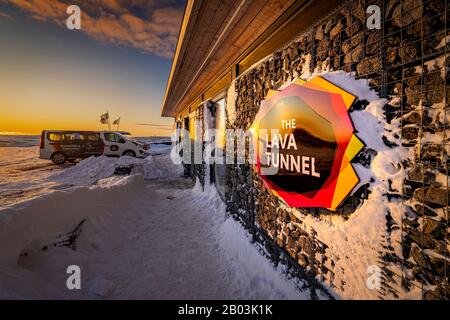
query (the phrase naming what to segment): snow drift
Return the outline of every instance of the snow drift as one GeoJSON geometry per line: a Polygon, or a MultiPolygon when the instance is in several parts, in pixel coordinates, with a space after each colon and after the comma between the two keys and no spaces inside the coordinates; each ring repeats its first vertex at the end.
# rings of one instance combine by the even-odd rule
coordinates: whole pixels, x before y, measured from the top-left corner
{"type": "Polygon", "coordinates": [[[17,266],[19,257],[23,254],[41,250],[46,246],[56,242],[58,236],[62,236],[74,230],[81,221],[98,216],[111,211],[120,201],[125,194],[133,194],[144,188],[144,181],[140,175],[123,177],[114,177],[102,181],[97,185],[89,187],[79,187],[64,191],[54,192],[46,196],[39,197],[29,201],[0,211],[0,265],[12,267],[17,266]]]}
{"type": "MultiPolygon", "coordinates": [[[[74,254],[70,248],[58,248],[81,223],[86,221],[80,230],[84,232],[86,228],[93,228],[87,237],[89,244],[94,244],[97,232],[109,233],[101,226],[106,224],[112,229],[115,219],[127,213],[127,207],[123,206],[128,204],[128,210],[133,210],[129,203],[139,204],[148,197],[145,181],[163,177],[170,180],[179,176],[180,168],[172,165],[168,154],[144,159],[139,159],[128,157],[115,158],[101,157],[93,157],[82,160],[76,165],[42,179],[52,184],[52,190],[43,195],[0,209],[0,296],[11,298],[19,288],[26,288],[27,295],[19,294],[16,298],[27,297],[31,298],[42,297],[65,298],[61,294],[61,290],[52,290],[51,285],[44,285],[46,276],[53,279],[54,275],[46,275],[42,280],[42,272],[38,270],[49,262],[39,261],[47,250],[59,252],[50,256],[56,266],[66,259],[66,254],[73,259],[74,254]],[[131,176],[114,176],[115,169],[121,166],[131,167],[131,176]]],[[[114,242],[117,237],[111,237],[108,242],[114,242]]],[[[77,261],[84,260],[79,255],[77,261]]]]}
{"type": "MultiPolygon", "coordinates": [[[[118,158],[113,158],[104,156],[98,157],[91,157],[80,161],[77,165],[67,169],[62,172],[50,177],[51,180],[66,184],[77,185],[91,185],[99,180],[112,176],[117,168],[123,166],[129,166],[133,173],[140,174],[147,180],[165,177],[175,177],[180,174],[182,169],[178,166],[174,167],[168,155],[162,156],[150,156],[144,159],[140,159],[132,157],[125,156],[118,158]]],[[[167,152],[167,148],[163,149],[167,152]]]]}
{"type": "Polygon", "coordinates": [[[305,299],[309,299],[309,290],[299,290],[296,283],[288,279],[267,260],[258,251],[249,241],[246,231],[234,219],[226,217],[225,207],[213,186],[207,186],[206,193],[202,192],[199,183],[193,190],[190,179],[179,178],[179,168],[173,165],[167,155],[144,160],[95,158],[87,159],[55,176],[62,184],[77,183],[81,185],[53,192],[38,198],[0,210],[0,298],[59,299],[113,299],[305,299]],[[71,291],[66,288],[66,268],[73,264],[80,266],[82,273],[82,289],[71,291]],[[84,220],[73,248],[56,245],[77,227],[84,220]],[[112,174],[118,164],[133,166],[133,175],[105,177],[112,174]]]}

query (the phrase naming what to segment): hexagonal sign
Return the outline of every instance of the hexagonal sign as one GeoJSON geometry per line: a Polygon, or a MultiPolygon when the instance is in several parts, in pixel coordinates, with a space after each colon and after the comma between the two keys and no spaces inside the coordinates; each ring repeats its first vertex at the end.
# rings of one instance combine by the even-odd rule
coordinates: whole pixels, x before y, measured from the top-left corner
{"type": "Polygon", "coordinates": [[[354,134],[354,127],[348,112],[356,97],[319,76],[307,82],[298,80],[281,91],[270,90],[266,98],[262,101],[260,110],[252,124],[257,170],[268,189],[291,207],[321,207],[335,210],[360,181],[350,162],[365,145],[354,134]]]}

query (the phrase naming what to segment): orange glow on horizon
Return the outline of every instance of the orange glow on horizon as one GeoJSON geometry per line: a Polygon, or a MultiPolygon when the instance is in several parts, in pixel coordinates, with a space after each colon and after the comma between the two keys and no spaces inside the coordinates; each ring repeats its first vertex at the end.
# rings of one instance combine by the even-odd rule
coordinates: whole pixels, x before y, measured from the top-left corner
{"type": "MultiPolygon", "coordinates": [[[[5,112],[5,109],[0,108],[0,135],[38,135],[44,130],[104,130],[108,130],[108,126],[100,123],[99,120],[100,115],[94,115],[89,119],[85,119],[81,116],[74,118],[70,116],[64,117],[58,116],[50,117],[40,116],[36,117],[35,113],[28,115],[18,115],[12,112],[5,112]]],[[[170,136],[172,132],[170,121],[168,125],[160,128],[151,127],[135,124],[130,124],[122,117],[119,130],[129,132],[134,136],[170,136]]],[[[111,121],[111,130],[117,130],[116,126],[112,124],[113,118],[111,121]]]]}

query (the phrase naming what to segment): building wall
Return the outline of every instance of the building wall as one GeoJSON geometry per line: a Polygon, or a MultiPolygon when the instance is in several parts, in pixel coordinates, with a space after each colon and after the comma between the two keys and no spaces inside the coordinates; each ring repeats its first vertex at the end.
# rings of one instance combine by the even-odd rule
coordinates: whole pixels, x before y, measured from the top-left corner
{"type": "MultiPolygon", "coordinates": [[[[383,109],[386,124],[399,123],[398,129],[382,137],[388,148],[402,147],[413,151],[412,158],[401,159],[401,167],[407,172],[401,190],[392,189],[384,195],[387,202],[399,201],[404,209],[399,215],[387,210],[382,227],[376,225],[382,235],[376,254],[378,258],[375,263],[381,270],[381,287],[376,290],[362,292],[355,289],[351,281],[364,281],[342,275],[353,273],[352,266],[364,261],[361,255],[348,256],[345,250],[336,250],[336,244],[328,243],[322,233],[333,232],[335,219],[342,223],[351,218],[355,211],[370,200],[370,185],[362,185],[334,212],[319,208],[305,209],[290,209],[267,190],[252,165],[227,165],[227,210],[248,228],[254,239],[275,262],[287,264],[292,274],[303,278],[320,288],[322,284],[341,297],[441,299],[449,297],[448,276],[449,247],[448,242],[448,166],[450,149],[448,135],[448,102],[450,74],[447,70],[450,61],[447,57],[448,15],[449,4],[442,0],[421,1],[417,0],[353,0],[347,2],[309,30],[237,79],[229,90],[235,91],[228,95],[227,106],[229,113],[227,128],[249,129],[268,90],[279,88],[297,77],[306,77],[314,71],[322,70],[354,72],[356,77],[370,80],[370,86],[387,102],[383,109]],[[382,8],[382,23],[380,31],[366,29],[366,9],[371,3],[382,8]],[[319,230],[303,222],[312,218],[330,227],[319,230]],[[398,142],[389,141],[388,135],[398,136],[398,142]]],[[[375,151],[366,147],[354,161],[368,168],[372,165],[375,151]]],[[[368,101],[360,100],[352,108],[359,111],[367,107],[368,101]]],[[[198,169],[195,174],[199,177],[204,176],[204,169],[198,169]]],[[[369,224],[360,228],[372,228],[369,224]]]]}

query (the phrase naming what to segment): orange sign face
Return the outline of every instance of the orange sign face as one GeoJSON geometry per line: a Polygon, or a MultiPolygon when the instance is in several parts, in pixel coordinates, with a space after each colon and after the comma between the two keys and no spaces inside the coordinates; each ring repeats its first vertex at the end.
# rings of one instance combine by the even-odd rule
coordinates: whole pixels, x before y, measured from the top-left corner
{"type": "Polygon", "coordinates": [[[348,112],[348,110],[357,98],[321,77],[316,77],[307,82],[299,80],[280,91],[271,90],[261,104],[260,111],[256,117],[252,126],[255,139],[256,161],[258,173],[269,190],[278,196],[291,207],[323,207],[334,211],[358,183],[359,179],[350,162],[365,145],[354,134],[354,127],[348,112]]]}

